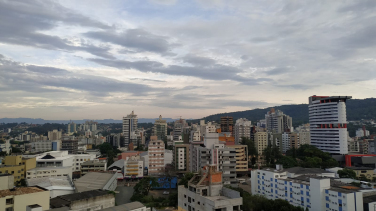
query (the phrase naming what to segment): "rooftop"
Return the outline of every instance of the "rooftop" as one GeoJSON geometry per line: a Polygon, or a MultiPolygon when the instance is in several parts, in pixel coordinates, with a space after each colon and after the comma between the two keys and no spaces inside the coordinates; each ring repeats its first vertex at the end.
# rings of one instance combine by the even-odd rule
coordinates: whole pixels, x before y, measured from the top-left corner
{"type": "Polygon", "coordinates": [[[66,206],[69,206],[71,202],[76,201],[93,198],[96,197],[110,194],[112,194],[107,192],[109,191],[99,190],[91,190],[89,191],[65,195],[62,195],[54,198],[50,200],[50,204],[51,208],[58,208],[66,206]]]}
{"type": "Polygon", "coordinates": [[[69,169],[72,167],[68,166],[50,166],[46,167],[38,167],[28,170],[29,171],[35,171],[44,170],[59,169],[69,169]]]}
{"type": "Polygon", "coordinates": [[[38,187],[18,187],[14,189],[0,190],[0,198],[7,197],[5,196],[10,196],[21,195],[34,193],[46,191],[45,189],[38,187]]]}
{"type": "Polygon", "coordinates": [[[102,160],[91,160],[89,161],[84,162],[80,165],[103,165],[103,167],[106,163],[102,160]]]}
{"type": "Polygon", "coordinates": [[[120,159],[116,161],[107,168],[110,169],[112,167],[116,167],[123,168],[124,166],[124,160],[122,159],[120,159]]]}
{"type": "Polygon", "coordinates": [[[39,178],[27,179],[27,182],[28,186],[36,186],[36,185],[41,187],[46,188],[54,186],[55,188],[59,187],[59,189],[74,189],[74,187],[71,181],[68,176],[61,176],[57,177],[45,177],[39,178]]]}
{"type": "Polygon", "coordinates": [[[287,172],[297,174],[314,174],[329,173],[333,173],[328,171],[327,171],[323,169],[317,168],[309,168],[297,167],[294,167],[286,169],[287,172]]]}
{"type": "Polygon", "coordinates": [[[133,202],[116,206],[110,208],[102,209],[102,211],[129,211],[145,207],[146,206],[141,203],[137,201],[136,201],[134,202],[133,202]]]}
{"type": "Polygon", "coordinates": [[[74,182],[77,192],[82,192],[92,190],[102,189],[112,177],[116,176],[116,174],[109,173],[95,172],[89,172],[82,177],[78,179],[74,182]]]}

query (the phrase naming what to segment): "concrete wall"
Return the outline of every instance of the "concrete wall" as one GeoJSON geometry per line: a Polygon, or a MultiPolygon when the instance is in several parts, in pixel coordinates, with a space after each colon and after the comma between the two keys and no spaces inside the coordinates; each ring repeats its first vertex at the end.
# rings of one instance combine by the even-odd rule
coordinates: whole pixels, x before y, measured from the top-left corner
{"type": "Polygon", "coordinates": [[[93,198],[76,201],[71,204],[70,210],[73,211],[79,211],[86,210],[90,209],[90,211],[99,210],[115,206],[115,196],[112,194],[107,194],[107,195],[95,197],[93,198]]]}
{"type": "Polygon", "coordinates": [[[54,189],[56,190],[50,190],[50,198],[54,198],[58,196],[71,194],[75,193],[75,192],[74,188],[73,190],[64,190],[60,189],[58,190],[54,189]]]}
{"type": "MultiPolygon", "coordinates": [[[[26,211],[26,206],[31,205],[37,204],[43,207],[43,210],[48,210],[50,205],[50,196],[49,191],[42,191],[44,192],[40,192],[29,194],[19,195],[15,196],[11,196],[0,198],[0,208],[4,208],[13,207],[13,211],[26,211]],[[13,198],[15,204],[11,205],[6,205],[6,199],[10,199],[8,198],[13,198]]],[[[1,209],[4,210],[6,209],[1,209]]]]}
{"type": "Polygon", "coordinates": [[[231,198],[240,198],[240,192],[230,189],[229,189],[225,187],[223,187],[222,192],[223,196],[225,196],[231,198]]]}
{"type": "Polygon", "coordinates": [[[0,179],[0,190],[5,190],[10,189],[14,187],[14,176],[12,175],[8,175],[10,176],[1,176],[0,179]]]}

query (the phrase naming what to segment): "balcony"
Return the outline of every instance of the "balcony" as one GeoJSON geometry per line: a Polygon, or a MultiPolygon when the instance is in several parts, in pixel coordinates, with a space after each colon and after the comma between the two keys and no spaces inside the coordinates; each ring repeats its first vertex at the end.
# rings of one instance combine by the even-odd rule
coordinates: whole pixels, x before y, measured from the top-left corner
{"type": "Polygon", "coordinates": [[[138,175],[138,173],[137,173],[129,172],[131,173],[126,173],[126,175],[138,175]]]}

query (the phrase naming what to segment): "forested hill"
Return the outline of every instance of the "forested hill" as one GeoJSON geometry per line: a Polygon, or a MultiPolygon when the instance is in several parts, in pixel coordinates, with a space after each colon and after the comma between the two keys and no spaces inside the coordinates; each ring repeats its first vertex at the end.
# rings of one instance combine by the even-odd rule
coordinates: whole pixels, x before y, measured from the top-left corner
{"type": "MultiPolygon", "coordinates": [[[[376,119],[376,98],[368,98],[366,99],[351,99],[347,101],[347,117],[348,121],[358,120],[365,119],[376,119]]],[[[257,109],[242,111],[233,112],[216,114],[208,116],[204,118],[207,121],[219,121],[221,116],[232,116],[234,120],[241,118],[246,118],[254,122],[265,118],[265,114],[273,107],[262,109],[257,109]]],[[[295,127],[304,123],[308,123],[308,104],[300,104],[298,105],[289,105],[275,106],[274,108],[278,109],[282,111],[293,118],[293,123],[294,127],[295,127]]]]}

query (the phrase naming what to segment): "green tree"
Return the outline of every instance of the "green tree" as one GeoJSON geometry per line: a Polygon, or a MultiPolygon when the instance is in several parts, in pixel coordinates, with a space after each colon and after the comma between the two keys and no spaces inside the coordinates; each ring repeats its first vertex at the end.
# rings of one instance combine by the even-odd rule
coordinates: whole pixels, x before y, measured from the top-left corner
{"type": "Polygon", "coordinates": [[[298,166],[298,162],[293,157],[289,156],[283,156],[277,160],[276,162],[277,164],[281,164],[284,166],[282,167],[289,168],[298,166]]]}
{"type": "Polygon", "coordinates": [[[356,172],[351,169],[345,168],[341,170],[338,170],[337,172],[340,178],[349,178],[356,179],[356,172]]]}
{"type": "Polygon", "coordinates": [[[148,195],[149,192],[151,188],[158,187],[159,187],[158,179],[155,177],[144,177],[134,186],[134,190],[135,194],[142,195],[148,195]]]}
{"type": "Polygon", "coordinates": [[[110,143],[106,142],[98,146],[99,149],[101,154],[103,155],[107,153],[109,151],[113,151],[113,148],[110,143]]]}
{"type": "Polygon", "coordinates": [[[188,187],[188,183],[190,179],[191,181],[191,178],[195,175],[191,172],[187,172],[189,173],[184,174],[184,176],[178,183],[178,185],[184,185],[187,189],[188,187]]]}

